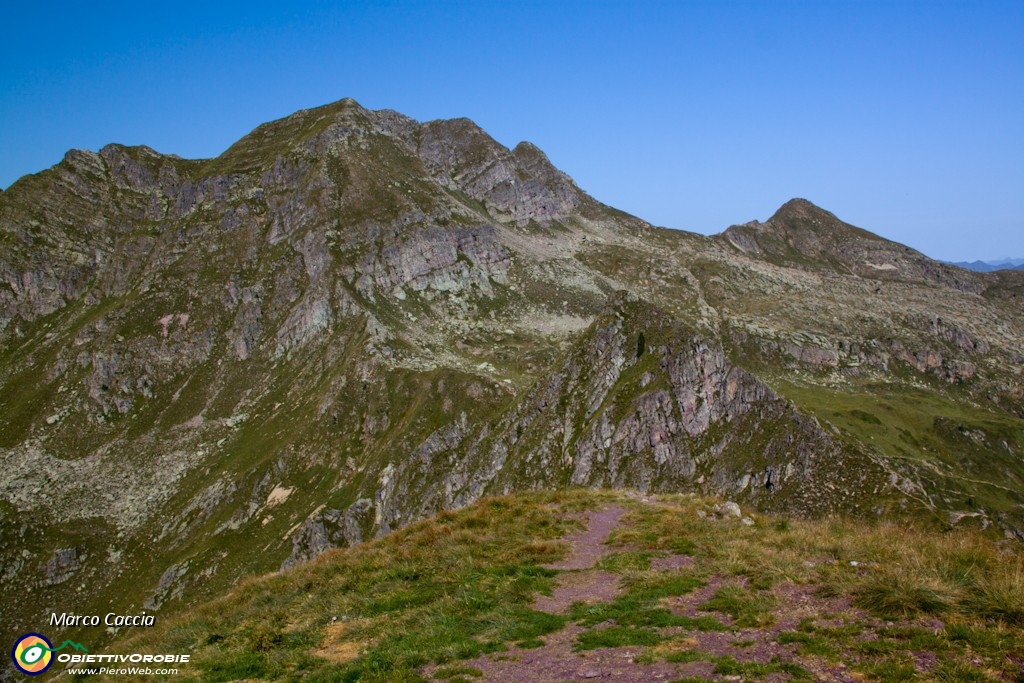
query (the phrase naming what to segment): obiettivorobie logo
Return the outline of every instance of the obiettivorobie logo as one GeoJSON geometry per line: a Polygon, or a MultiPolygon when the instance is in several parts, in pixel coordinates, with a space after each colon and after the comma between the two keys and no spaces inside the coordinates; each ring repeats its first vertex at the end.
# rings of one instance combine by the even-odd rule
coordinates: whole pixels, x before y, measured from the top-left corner
{"type": "Polygon", "coordinates": [[[52,665],[54,658],[53,653],[61,650],[69,645],[78,651],[88,652],[87,648],[68,639],[61,646],[54,648],[49,640],[41,634],[32,632],[21,636],[16,642],[11,652],[12,659],[18,670],[27,675],[33,676],[41,674],[47,670],[52,665]]]}
{"type": "Polygon", "coordinates": [[[139,653],[121,654],[90,653],[86,647],[69,639],[54,649],[50,640],[41,634],[33,632],[24,634],[15,643],[11,653],[12,660],[19,671],[30,676],[42,674],[50,668],[54,661],[80,668],[68,668],[69,674],[98,675],[173,675],[179,673],[177,668],[151,668],[151,664],[184,664],[190,661],[190,654],[143,654],[139,653]],[[111,665],[122,665],[121,668],[109,666],[93,667],[94,664],[111,665]],[[69,647],[77,652],[70,652],[56,653],[69,647]],[[124,666],[143,663],[144,667],[124,666]]]}

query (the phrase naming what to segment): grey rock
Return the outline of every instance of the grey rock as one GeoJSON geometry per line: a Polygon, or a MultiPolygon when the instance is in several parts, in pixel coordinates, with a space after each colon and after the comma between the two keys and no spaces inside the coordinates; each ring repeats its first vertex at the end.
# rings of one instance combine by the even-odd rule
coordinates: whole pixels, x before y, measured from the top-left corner
{"type": "Polygon", "coordinates": [[[43,573],[44,577],[43,585],[58,585],[72,578],[81,568],[88,556],[84,553],[80,554],[80,549],[76,547],[56,549],[46,564],[43,573]]]}
{"type": "Polygon", "coordinates": [[[733,517],[738,519],[742,517],[742,511],[739,505],[732,501],[726,501],[720,505],[718,509],[719,513],[726,517],[733,517]]]}

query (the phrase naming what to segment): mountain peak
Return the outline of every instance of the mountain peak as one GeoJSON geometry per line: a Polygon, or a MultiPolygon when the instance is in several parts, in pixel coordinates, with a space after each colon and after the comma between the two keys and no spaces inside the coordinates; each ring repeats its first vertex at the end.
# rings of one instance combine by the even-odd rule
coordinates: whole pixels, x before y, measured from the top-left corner
{"type": "Polygon", "coordinates": [[[800,198],[793,198],[783,204],[773,215],[768,222],[777,222],[795,219],[818,221],[836,221],[842,223],[836,216],[806,199],[800,198]]]}
{"type": "Polygon", "coordinates": [[[730,227],[723,234],[733,245],[745,252],[770,253],[795,249],[806,255],[817,255],[821,250],[823,240],[833,245],[858,239],[884,240],[878,236],[845,223],[832,213],[803,198],[793,198],[782,204],[766,222],[755,221],[730,227]]]}
{"type": "Polygon", "coordinates": [[[845,222],[832,213],[803,198],[795,198],[786,202],[764,223],[756,221],[730,227],[720,237],[739,250],[749,254],[756,254],[778,265],[803,269],[850,273],[873,279],[940,282],[963,291],[980,291],[980,285],[970,278],[962,277],[944,264],[937,262],[910,248],[845,222]]]}

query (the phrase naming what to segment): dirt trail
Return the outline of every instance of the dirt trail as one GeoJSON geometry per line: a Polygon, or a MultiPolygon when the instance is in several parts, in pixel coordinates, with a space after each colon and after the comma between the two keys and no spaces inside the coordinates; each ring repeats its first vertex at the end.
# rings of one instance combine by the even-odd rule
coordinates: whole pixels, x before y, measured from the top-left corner
{"type": "Polygon", "coordinates": [[[561,570],[579,570],[592,568],[599,559],[608,553],[608,548],[604,544],[610,534],[619,523],[626,512],[622,507],[613,506],[600,510],[588,512],[587,529],[581,533],[568,536],[563,540],[572,543],[572,550],[569,557],[558,563],[546,565],[547,568],[561,570]]]}
{"type": "MultiPolygon", "coordinates": [[[[644,652],[644,647],[605,648],[580,652],[573,651],[578,636],[584,629],[574,623],[544,638],[545,646],[529,649],[511,647],[509,651],[460,662],[460,666],[481,670],[484,676],[472,680],[499,683],[555,683],[596,680],[618,683],[640,683],[675,680],[682,676],[709,675],[714,665],[708,662],[693,662],[685,664],[662,662],[641,665],[634,660],[644,652]]],[[[612,550],[604,544],[626,512],[622,507],[613,506],[588,513],[586,530],[563,539],[573,544],[570,555],[563,561],[545,566],[563,571],[551,596],[537,596],[533,609],[554,613],[564,613],[575,602],[606,602],[614,599],[619,592],[619,577],[611,572],[594,569],[595,564],[612,550]]],[[[671,569],[688,564],[691,560],[678,555],[665,560],[665,569],[671,569]]]]}
{"type": "Polygon", "coordinates": [[[562,562],[544,565],[549,568],[567,572],[558,577],[556,587],[550,596],[537,596],[532,609],[550,613],[563,614],[575,602],[605,602],[614,599],[618,593],[618,577],[610,572],[593,569],[598,560],[609,552],[605,542],[626,511],[619,507],[610,507],[605,509],[590,512],[587,521],[587,528],[581,533],[569,536],[564,539],[572,544],[570,555],[562,562]]]}
{"type": "MultiPolygon", "coordinates": [[[[672,640],[671,651],[694,651],[702,653],[696,661],[665,661],[666,651],[652,658],[650,648],[635,646],[609,647],[577,652],[578,636],[587,629],[573,623],[544,637],[542,647],[522,648],[511,644],[508,650],[458,662],[457,667],[475,671],[470,679],[457,676],[454,680],[487,683],[579,683],[592,680],[614,683],[646,683],[687,679],[715,681],[755,680],[774,683],[792,680],[791,674],[775,670],[748,677],[736,671],[719,670],[715,662],[727,660],[741,664],[799,663],[816,681],[851,683],[864,679],[839,662],[798,654],[798,644],[780,642],[781,632],[796,628],[802,618],[812,617],[820,627],[841,627],[854,621],[869,628],[854,638],[858,643],[876,638],[870,632],[884,625],[844,599],[826,598],[815,594],[813,587],[781,583],[766,592],[776,602],[767,626],[738,628],[730,616],[701,608],[720,589],[730,586],[749,589],[746,578],[714,576],[701,588],[681,596],[664,599],[662,605],[675,614],[691,617],[712,616],[728,627],[728,631],[703,631],[672,627],[658,629],[672,640]]],[[[532,609],[555,614],[565,614],[574,602],[601,603],[613,601],[621,592],[619,575],[595,568],[600,559],[613,551],[605,543],[627,511],[621,507],[612,506],[587,513],[585,531],[564,538],[573,545],[568,558],[546,567],[561,571],[551,596],[536,596],[532,609]]],[[[670,554],[652,558],[650,568],[654,572],[679,572],[694,564],[694,557],[670,554]]],[[[915,667],[926,676],[936,663],[915,655],[915,667]]],[[[432,666],[421,671],[432,680],[437,668],[432,666]]],[[[913,624],[937,629],[942,623],[913,624]]],[[[609,621],[593,628],[600,629],[616,625],[609,621]]]]}

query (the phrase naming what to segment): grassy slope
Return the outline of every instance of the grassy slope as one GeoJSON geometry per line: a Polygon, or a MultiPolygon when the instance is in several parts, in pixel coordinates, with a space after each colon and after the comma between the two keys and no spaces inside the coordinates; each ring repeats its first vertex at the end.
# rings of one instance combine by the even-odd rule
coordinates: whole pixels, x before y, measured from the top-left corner
{"type": "Polygon", "coordinates": [[[191,652],[193,663],[181,672],[196,680],[319,680],[382,681],[467,680],[479,671],[461,662],[494,653],[494,660],[541,646],[567,625],[581,629],[574,650],[627,647],[637,667],[659,662],[710,661],[712,681],[731,674],[754,680],[775,672],[791,680],[810,680],[820,671],[842,664],[868,680],[1016,680],[1024,652],[1024,559],[1020,551],[973,532],[941,533],[906,524],[857,522],[844,519],[809,521],[764,516],[752,527],[699,514],[713,509],[713,502],[679,495],[646,500],[602,490],[528,494],[485,500],[459,512],[445,513],[354,549],[329,553],[312,563],[244,583],[228,595],[115,645],[122,652],[191,652]],[[614,600],[572,607],[565,616],[531,610],[533,597],[554,589],[560,573],[540,566],[563,556],[568,549],[557,537],[580,527],[578,511],[612,504],[627,508],[628,515],[611,536],[609,551],[597,566],[617,574],[621,592],[614,600]],[[811,615],[774,635],[787,656],[765,664],[702,650],[694,637],[707,632],[731,632],[740,651],[758,631],[784,619],[792,606],[777,597],[781,589],[794,589],[847,608],[811,615]],[[672,608],[682,597],[707,584],[722,585],[699,605],[703,617],[685,617],[672,608]],[[651,570],[651,558],[676,553],[693,556],[693,564],[668,572],[651,570]]]}

